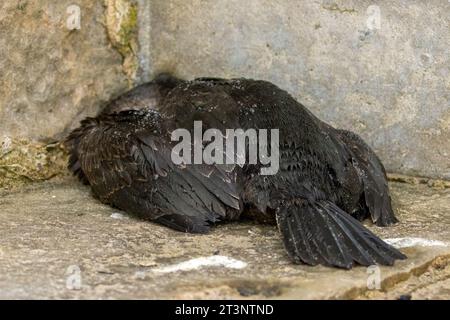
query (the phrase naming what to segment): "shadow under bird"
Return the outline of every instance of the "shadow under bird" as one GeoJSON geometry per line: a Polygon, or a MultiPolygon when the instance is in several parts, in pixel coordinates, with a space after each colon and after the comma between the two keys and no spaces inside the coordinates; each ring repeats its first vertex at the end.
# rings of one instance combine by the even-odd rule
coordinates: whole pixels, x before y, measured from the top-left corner
{"type": "Polygon", "coordinates": [[[236,220],[245,217],[265,223],[277,223],[287,254],[294,263],[319,264],[350,269],[355,264],[367,266],[375,264],[392,265],[395,260],[406,258],[401,252],[384,242],[359,222],[367,218],[380,227],[397,222],[392,209],[385,170],[378,157],[360,137],[352,132],[335,129],[317,118],[290,95],[270,82],[245,79],[230,79],[202,78],[187,82],[162,74],[151,82],[140,86],[109,103],[98,116],[83,120],[80,127],[71,132],[66,142],[71,152],[69,167],[83,182],[90,185],[95,196],[101,201],[140,217],[185,232],[206,233],[215,222],[236,220]],[[194,121],[202,121],[204,129],[279,129],[279,171],[273,175],[263,175],[259,172],[263,166],[260,162],[238,166],[219,164],[192,164],[176,165],[170,157],[175,143],[171,139],[171,132],[179,127],[192,130],[194,121]]]}

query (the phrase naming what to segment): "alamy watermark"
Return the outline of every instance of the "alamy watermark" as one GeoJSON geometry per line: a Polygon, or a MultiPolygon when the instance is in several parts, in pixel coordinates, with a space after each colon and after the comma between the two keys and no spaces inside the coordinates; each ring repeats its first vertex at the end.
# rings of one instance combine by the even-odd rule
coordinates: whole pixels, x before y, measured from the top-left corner
{"type": "Polygon", "coordinates": [[[79,6],[74,4],[67,7],[66,12],[68,16],[66,20],[66,28],[69,30],[77,30],[81,29],[81,10],[79,6]]]}
{"type": "Polygon", "coordinates": [[[370,290],[380,290],[381,288],[381,271],[378,265],[372,265],[367,268],[367,288],[370,290]]]}
{"type": "Polygon", "coordinates": [[[242,129],[226,129],[225,134],[217,129],[208,129],[203,133],[202,121],[194,121],[194,137],[191,136],[191,132],[186,129],[177,129],[172,132],[171,137],[171,141],[180,141],[172,148],[171,158],[173,162],[178,165],[197,164],[217,164],[238,165],[242,167],[246,164],[260,164],[263,166],[260,171],[261,175],[275,175],[279,169],[279,129],[270,129],[270,145],[268,142],[268,129],[249,129],[245,131],[242,129]]]}
{"type": "Polygon", "coordinates": [[[66,281],[66,288],[70,290],[81,290],[82,286],[82,282],[81,271],[80,267],[76,265],[72,265],[67,268],[66,273],[67,276],[66,281]]]}
{"type": "Polygon", "coordinates": [[[381,28],[381,10],[379,6],[377,5],[371,5],[367,8],[366,12],[367,16],[368,16],[366,20],[366,25],[369,30],[380,30],[381,28]]]}

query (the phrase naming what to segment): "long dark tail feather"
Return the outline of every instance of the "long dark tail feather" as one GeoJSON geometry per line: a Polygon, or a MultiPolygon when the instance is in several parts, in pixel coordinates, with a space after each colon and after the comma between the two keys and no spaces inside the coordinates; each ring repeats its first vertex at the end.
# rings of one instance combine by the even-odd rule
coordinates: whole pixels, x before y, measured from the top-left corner
{"type": "Polygon", "coordinates": [[[356,263],[365,266],[377,264],[384,265],[393,265],[396,259],[406,259],[406,256],[380,239],[355,219],[331,202],[323,200],[314,202],[303,201],[291,204],[280,209],[276,216],[284,244],[291,259],[296,263],[304,263],[310,265],[315,265],[319,264],[349,269],[356,263]]]}
{"type": "Polygon", "coordinates": [[[379,226],[386,226],[398,222],[394,214],[391,204],[391,200],[388,187],[387,178],[384,167],[380,160],[374,152],[359,136],[352,132],[343,130],[339,130],[339,136],[344,141],[352,155],[353,165],[363,183],[364,189],[364,202],[370,213],[373,222],[379,226]]]}

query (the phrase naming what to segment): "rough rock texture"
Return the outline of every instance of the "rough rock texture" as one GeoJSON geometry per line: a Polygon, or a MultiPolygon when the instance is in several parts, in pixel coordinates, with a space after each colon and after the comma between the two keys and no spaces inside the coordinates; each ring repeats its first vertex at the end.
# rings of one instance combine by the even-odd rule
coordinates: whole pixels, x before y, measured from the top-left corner
{"type": "Polygon", "coordinates": [[[130,86],[132,86],[139,66],[138,56],[138,6],[135,1],[125,0],[105,0],[106,11],[105,16],[105,23],[110,41],[123,57],[123,69],[127,76],[130,86]]]}
{"type": "Polygon", "coordinates": [[[100,0],[92,1],[82,0],[75,3],[79,7],[80,21],[78,29],[74,2],[69,0],[55,1],[44,0],[34,1],[22,0],[18,1],[1,1],[0,7],[0,142],[2,149],[0,155],[0,187],[16,186],[25,182],[45,179],[65,173],[65,166],[60,165],[65,161],[64,153],[46,147],[64,136],[67,131],[77,125],[85,116],[96,114],[99,107],[112,97],[125,91],[133,82],[137,76],[138,65],[137,52],[137,5],[131,0],[100,0]]]}
{"type": "Polygon", "coordinates": [[[2,1],[0,5],[0,97],[0,136],[23,137],[35,140],[58,136],[65,129],[69,127],[88,114],[94,114],[100,103],[108,100],[112,96],[126,89],[127,85],[126,77],[122,69],[122,56],[110,45],[104,25],[104,8],[103,1],[94,1],[82,0],[77,2],[80,8],[81,18],[80,29],[69,30],[66,23],[72,15],[66,11],[73,2],[68,0],[58,1],[38,0],[40,1],[2,1]]]}
{"type": "Polygon", "coordinates": [[[423,247],[417,246],[401,249],[409,256],[408,260],[397,262],[395,267],[380,267],[380,290],[369,290],[367,284],[370,273],[365,267],[358,267],[350,271],[290,264],[275,227],[245,223],[222,224],[207,235],[195,235],[180,233],[152,223],[134,219],[93,199],[88,189],[70,179],[31,185],[18,192],[0,193],[0,298],[91,298],[95,299],[120,298],[292,298],[353,298],[357,299],[378,298],[397,299],[401,297],[450,299],[450,189],[438,189],[419,184],[391,183],[392,193],[401,223],[391,228],[370,227],[384,238],[415,237],[442,241],[446,246],[423,247]],[[162,268],[194,258],[218,254],[240,260],[249,264],[243,269],[212,267],[167,273],[156,272],[162,268]]]}
{"type": "Polygon", "coordinates": [[[188,78],[206,75],[228,77],[250,77],[270,80],[289,91],[321,118],[339,127],[353,130],[361,134],[377,151],[390,171],[450,179],[450,57],[448,53],[450,40],[450,2],[438,0],[427,1],[413,0],[380,1],[342,0],[302,1],[278,0],[220,1],[208,0],[153,0],[152,5],[152,59],[155,70],[169,70],[188,78]],[[376,18],[379,9],[379,25],[376,18]]]}
{"type": "Polygon", "coordinates": [[[67,169],[67,155],[66,151],[61,144],[57,142],[52,143],[32,142],[25,139],[12,139],[5,136],[3,140],[0,139],[0,189],[14,189],[31,182],[36,182],[46,180],[58,176],[70,175],[67,169]]]}

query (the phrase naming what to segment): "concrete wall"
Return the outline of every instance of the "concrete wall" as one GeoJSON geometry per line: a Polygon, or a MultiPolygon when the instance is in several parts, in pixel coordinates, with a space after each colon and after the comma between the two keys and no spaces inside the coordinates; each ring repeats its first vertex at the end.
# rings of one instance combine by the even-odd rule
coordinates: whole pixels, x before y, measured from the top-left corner
{"type": "Polygon", "coordinates": [[[391,171],[450,179],[450,2],[446,0],[347,1],[237,0],[218,1],[210,0],[153,0],[152,5],[152,51],[155,70],[172,70],[187,78],[207,75],[229,77],[249,77],[270,80],[287,90],[307,106],[318,116],[336,126],[359,132],[376,150],[391,171]],[[368,6],[378,4],[380,16],[379,26],[376,22],[377,7],[368,6]]]}
{"type": "Polygon", "coordinates": [[[35,159],[45,157],[45,166],[51,168],[56,154],[48,155],[46,141],[58,139],[84,116],[94,114],[103,103],[134,85],[149,80],[158,71],[169,71],[189,79],[198,76],[247,77],[270,80],[291,93],[321,118],[336,126],[357,131],[376,149],[390,171],[450,179],[450,4],[447,0],[415,1],[401,0],[376,2],[377,8],[372,1],[206,0],[62,0],[2,1],[0,8],[0,183],[7,169],[9,176],[25,177],[38,176],[43,164],[35,159]],[[68,30],[68,6],[78,4],[81,14],[80,29],[68,30]],[[25,164],[24,159],[33,160],[25,164]]]}

